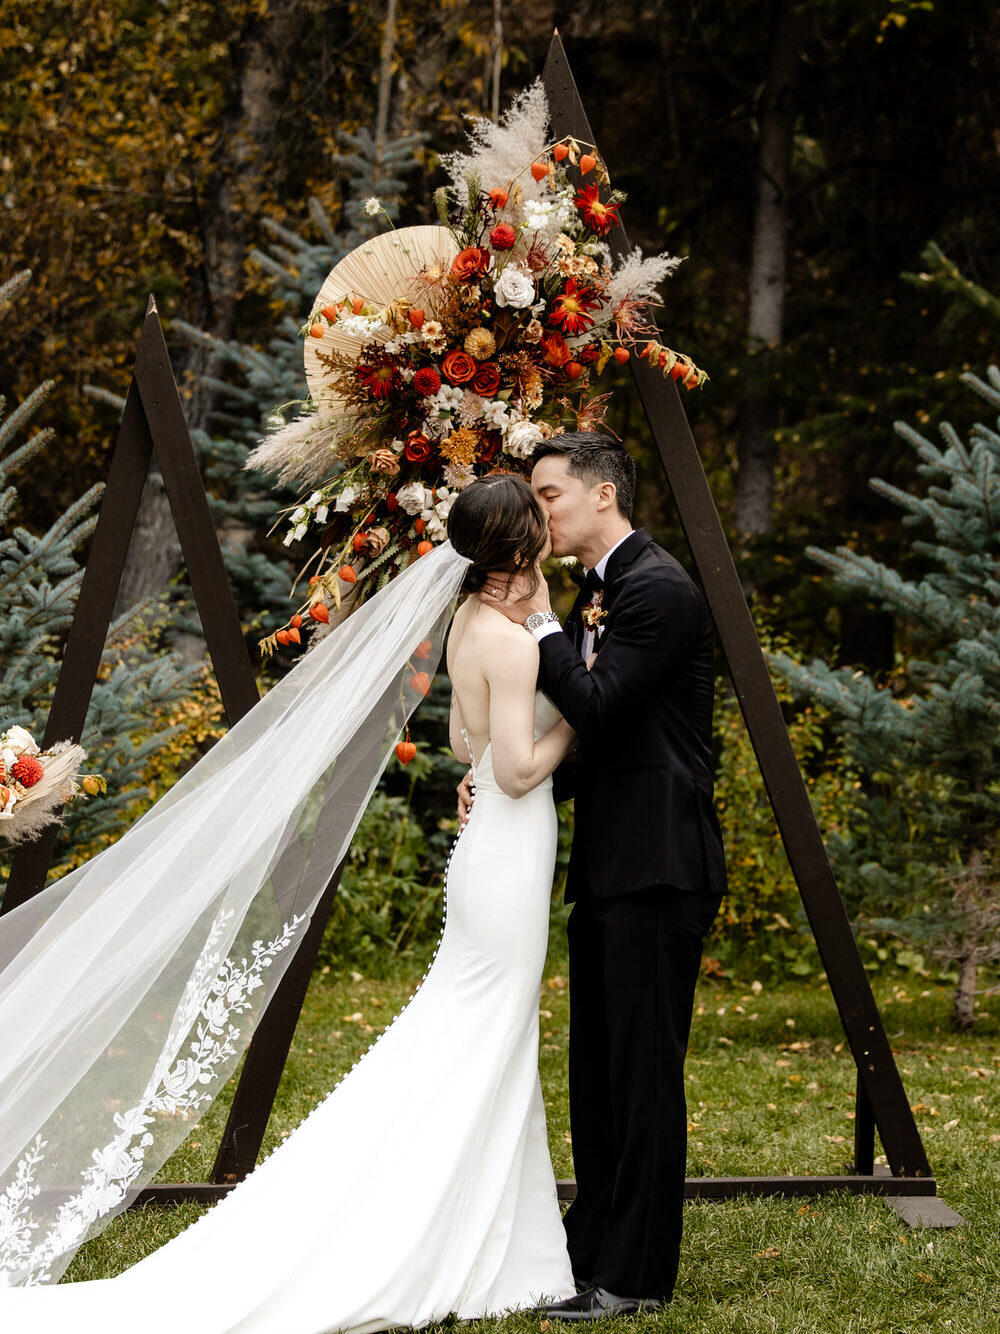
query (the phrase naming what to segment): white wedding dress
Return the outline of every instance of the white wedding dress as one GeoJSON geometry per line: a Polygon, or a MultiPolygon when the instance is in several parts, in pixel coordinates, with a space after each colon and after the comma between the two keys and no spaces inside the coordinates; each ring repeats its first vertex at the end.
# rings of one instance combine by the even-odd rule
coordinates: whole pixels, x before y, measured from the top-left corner
{"type": "MultiPolygon", "coordinates": [[[[556,820],[549,778],[517,801],[503,795],[492,773],[489,746],[475,766],[476,794],[471,818],[452,851],[446,882],[446,922],[434,962],[411,1002],[338,1086],[252,1175],[188,1229],[115,1279],[0,1290],[0,1326],[6,1334],[322,1334],[424,1325],[449,1315],[476,1319],[574,1292],[549,1153],[537,1066],[539,989],[547,942],[549,904],[556,843],[556,820]]],[[[536,737],[546,733],[559,716],[541,694],[536,699],[536,737]]]]}

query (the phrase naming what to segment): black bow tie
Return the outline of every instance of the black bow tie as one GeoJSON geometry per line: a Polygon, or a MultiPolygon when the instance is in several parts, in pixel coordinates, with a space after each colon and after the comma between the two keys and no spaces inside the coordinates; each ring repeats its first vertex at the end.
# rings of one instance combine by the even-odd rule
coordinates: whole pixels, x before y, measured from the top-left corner
{"type": "Polygon", "coordinates": [[[604,588],[604,580],[597,574],[595,569],[591,569],[585,577],[583,584],[583,592],[584,596],[591,596],[604,588]]]}

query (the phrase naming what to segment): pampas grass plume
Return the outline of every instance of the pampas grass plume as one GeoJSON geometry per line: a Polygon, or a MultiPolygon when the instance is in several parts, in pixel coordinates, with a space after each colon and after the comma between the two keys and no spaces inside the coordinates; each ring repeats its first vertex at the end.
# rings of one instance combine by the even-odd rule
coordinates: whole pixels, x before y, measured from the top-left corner
{"type": "Polygon", "coordinates": [[[249,454],[244,465],[246,469],[274,474],[283,483],[313,485],[330,475],[331,453],[347,428],[344,422],[323,425],[315,413],[302,415],[270,432],[249,454]]]}

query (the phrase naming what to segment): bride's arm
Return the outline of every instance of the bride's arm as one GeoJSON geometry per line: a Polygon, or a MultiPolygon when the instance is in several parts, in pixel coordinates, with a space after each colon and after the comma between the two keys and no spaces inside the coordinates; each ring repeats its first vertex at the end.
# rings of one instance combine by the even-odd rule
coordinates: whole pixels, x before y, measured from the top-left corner
{"type": "Polygon", "coordinates": [[[531,636],[522,631],[513,635],[505,628],[495,634],[495,651],[488,653],[484,673],[490,689],[490,729],[493,771],[501,790],[512,798],[520,798],[550,775],[566,754],[574,737],[573,729],[562,719],[538,741],[534,740],[534,709],[539,657],[538,646],[531,636]]]}

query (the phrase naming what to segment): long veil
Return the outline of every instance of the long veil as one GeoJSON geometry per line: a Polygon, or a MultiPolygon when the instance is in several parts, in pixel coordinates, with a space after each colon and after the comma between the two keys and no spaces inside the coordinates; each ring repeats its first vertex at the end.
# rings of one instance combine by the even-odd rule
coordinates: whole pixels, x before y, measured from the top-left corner
{"type": "Polygon", "coordinates": [[[446,629],[469,562],[446,542],[418,560],[326,637],[115,844],[0,920],[0,1285],[56,1283],[78,1246],[127,1206],[202,1115],[233,1070],[308,925],[310,914],[347,846],[403,727],[437,665],[446,629]]]}

